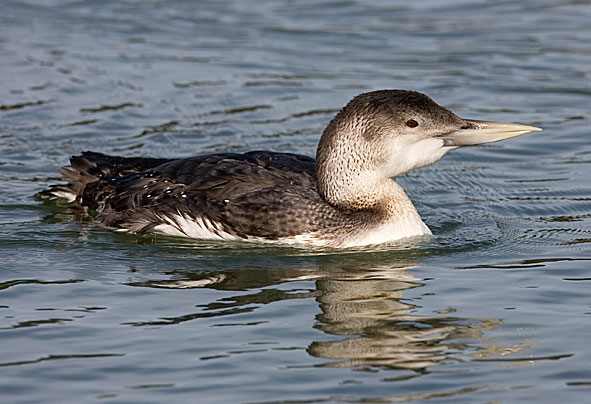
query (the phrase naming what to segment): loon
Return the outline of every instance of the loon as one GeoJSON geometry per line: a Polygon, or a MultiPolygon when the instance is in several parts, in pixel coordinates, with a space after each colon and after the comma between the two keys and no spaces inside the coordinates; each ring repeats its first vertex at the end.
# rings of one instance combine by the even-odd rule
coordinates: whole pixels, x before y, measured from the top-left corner
{"type": "Polygon", "coordinates": [[[61,167],[59,171],[68,183],[54,185],[39,194],[43,197],[65,198],[74,205],[94,214],[99,225],[118,232],[139,233],[155,233],[200,239],[243,240],[336,247],[349,247],[383,243],[409,237],[431,235],[430,231],[395,178],[414,169],[433,164],[454,148],[498,141],[542,129],[519,124],[463,119],[419,92],[400,90],[380,90],[361,94],[352,99],[331,121],[320,138],[315,159],[303,155],[265,151],[253,151],[245,153],[221,153],[174,159],[112,156],[89,151],[70,158],[70,167],[61,167]]]}

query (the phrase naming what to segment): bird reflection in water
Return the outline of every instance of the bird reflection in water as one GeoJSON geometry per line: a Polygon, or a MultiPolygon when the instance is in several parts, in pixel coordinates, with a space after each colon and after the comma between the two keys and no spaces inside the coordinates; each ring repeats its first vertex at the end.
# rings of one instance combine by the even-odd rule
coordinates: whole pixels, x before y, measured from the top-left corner
{"type": "Polygon", "coordinates": [[[405,291],[424,285],[403,269],[390,273],[396,278],[384,279],[354,280],[346,279],[323,279],[317,281],[318,299],[322,313],[317,316],[318,323],[316,327],[326,333],[346,337],[331,341],[313,342],[307,350],[312,356],[340,360],[336,362],[327,362],[325,366],[339,367],[380,366],[405,369],[420,370],[436,365],[447,358],[453,352],[467,347],[460,339],[481,339],[481,332],[485,329],[490,329],[501,322],[497,319],[464,319],[446,316],[418,316],[412,314],[418,306],[404,300],[405,291]]]}
{"type": "MultiPolygon", "coordinates": [[[[445,307],[429,316],[415,314],[420,308],[416,303],[429,298],[414,293],[412,298],[404,298],[410,289],[425,287],[425,282],[412,275],[408,262],[397,261],[396,265],[368,265],[367,257],[360,258],[363,254],[347,256],[325,256],[307,257],[305,261],[316,261],[308,268],[243,268],[225,271],[171,272],[175,279],[132,283],[135,286],[166,288],[196,288],[205,287],[220,290],[236,290],[242,293],[206,304],[201,312],[148,322],[137,323],[133,325],[159,325],[174,324],[199,318],[229,315],[256,310],[256,305],[291,299],[317,299],[321,312],[316,317],[315,328],[332,337],[328,340],[310,342],[306,350],[311,356],[331,360],[316,366],[339,367],[384,367],[422,372],[449,359],[461,360],[460,355],[470,355],[476,358],[486,356],[493,351],[506,350],[500,346],[483,346],[474,342],[486,340],[482,333],[495,330],[503,321],[494,318],[482,319],[453,317],[454,309],[445,307]],[[291,282],[314,280],[315,289],[305,290],[299,288],[290,290],[279,285],[291,282]]],[[[512,347],[511,353],[521,351],[527,347],[512,347]]]]}

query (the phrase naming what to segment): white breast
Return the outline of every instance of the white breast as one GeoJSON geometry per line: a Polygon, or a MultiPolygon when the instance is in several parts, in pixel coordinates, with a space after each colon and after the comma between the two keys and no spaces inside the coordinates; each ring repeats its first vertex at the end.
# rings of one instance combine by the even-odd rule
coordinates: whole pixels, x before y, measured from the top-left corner
{"type": "Polygon", "coordinates": [[[369,229],[348,241],[344,246],[346,247],[357,246],[362,246],[374,244],[379,244],[393,241],[411,237],[423,236],[432,234],[430,230],[418,216],[414,217],[408,217],[392,222],[385,223],[373,229],[369,229]]]}

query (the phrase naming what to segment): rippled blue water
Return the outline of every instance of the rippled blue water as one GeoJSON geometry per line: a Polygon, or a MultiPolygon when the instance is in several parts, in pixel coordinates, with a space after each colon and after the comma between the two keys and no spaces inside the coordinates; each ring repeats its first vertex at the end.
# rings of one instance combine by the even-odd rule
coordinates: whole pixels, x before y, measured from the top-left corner
{"type": "Polygon", "coordinates": [[[0,396],[2,403],[165,403],[290,403],[343,402],[531,403],[586,402],[591,385],[591,180],[590,81],[591,51],[591,4],[587,1],[369,1],[138,1],[27,0],[3,2],[0,17],[0,249],[0,396]],[[83,149],[130,156],[185,156],[216,151],[279,150],[313,155],[320,133],[338,109],[357,93],[380,88],[418,89],[465,118],[518,122],[543,127],[545,131],[486,146],[456,150],[435,165],[411,173],[400,179],[435,235],[425,242],[340,251],[192,241],[162,237],[117,235],[78,220],[65,204],[40,202],[33,195],[58,179],[57,168],[83,149]]]}

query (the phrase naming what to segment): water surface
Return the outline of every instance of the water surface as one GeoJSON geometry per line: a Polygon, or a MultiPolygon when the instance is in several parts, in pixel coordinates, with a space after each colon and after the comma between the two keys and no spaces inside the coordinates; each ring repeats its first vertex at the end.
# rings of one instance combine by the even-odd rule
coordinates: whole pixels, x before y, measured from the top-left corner
{"type": "Polygon", "coordinates": [[[5,403],[73,402],[152,403],[303,403],[346,402],[528,403],[585,402],[591,385],[591,271],[591,152],[590,129],[591,4],[586,1],[462,2],[255,1],[29,1],[5,1],[0,21],[0,251],[5,260],[0,273],[0,395],[5,403]],[[545,131],[490,145],[454,151],[435,165],[414,171],[400,179],[435,236],[431,239],[344,251],[183,240],[175,238],[113,234],[78,218],[64,203],[43,203],[33,195],[58,180],[57,167],[66,164],[69,156],[87,150],[130,156],[185,156],[201,153],[266,149],[314,155],[319,135],[338,109],[358,93],[383,88],[405,88],[424,92],[463,117],[540,125],[545,131]]]}

